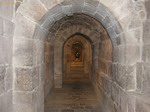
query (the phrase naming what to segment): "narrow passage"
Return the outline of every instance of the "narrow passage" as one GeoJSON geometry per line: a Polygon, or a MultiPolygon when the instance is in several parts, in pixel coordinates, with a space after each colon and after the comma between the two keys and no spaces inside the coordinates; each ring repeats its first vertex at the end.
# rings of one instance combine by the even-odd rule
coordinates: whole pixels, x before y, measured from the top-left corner
{"type": "Polygon", "coordinates": [[[90,82],[91,81],[87,81],[81,82],[83,81],[77,81],[77,78],[76,81],[72,82],[68,82],[63,85],[63,88],[57,89],[55,89],[50,93],[45,102],[45,112],[101,112],[98,110],[100,110],[98,98],[97,99],[96,94],[92,85],[90,82]]]}

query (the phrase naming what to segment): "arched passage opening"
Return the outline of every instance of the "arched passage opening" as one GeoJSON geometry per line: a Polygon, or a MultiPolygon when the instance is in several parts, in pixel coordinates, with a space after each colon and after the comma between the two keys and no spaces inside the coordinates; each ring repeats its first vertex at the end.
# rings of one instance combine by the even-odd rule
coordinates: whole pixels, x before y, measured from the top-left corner
{"type": "MultiPolygon", "coordinates": [[[[63,84],[63,63],[62,65],[63,59],[63,53],[62,55],[64,43],[71,39],[72,36],[78,34],[82,34],[79,36],[85,36],[85,38],[89,38],[86,40],[89,40],[91,47],[92,54],[91,59],[92,67],[90,73],[91,71],[90,77],[91,81],[94,86],[96,91],[100,98],[101,94],[100,93],[106,91],[104,92],[109,93],[108,88],[101,88],[102,85],[107,85],[105,84],[108,80],[109,83],[109,77],[111,76],[112,68],[111,70],[112,60],[112,42],[107,32],[103,26],[95,19],[85,14],[74,14],[74,15],[63,18],[55,23],[51,28],[50,30],[51,32],[50,36],[53,35],[54,35],[53,41],[54,45],[54,84],[55,88],[62,88],[63,84]]],[[[81,42],[82,37],[77,37],[77,36],[72,40],[78,40],[78,41],[74,41],[78,43],[80,39],[81,42]]],[[[88,70],[89,66],[87,66],[87,68],[85,69],[86,75],[89,71],[88,70]]],[[[80,42],[84,47],[86,43],[80,42]]],[[[70,42],[68,43],[73,45],[72,41],[68,41],[70,42]]],[[[87,65],[91,65],[88,63],[83,63],[83,64],[87,65]]],[[[81,70],[81,65],[79,69],[81,70]]],[[[89,56],[87,55],[86,55],[87,57],[89,56]]],[[[74,63],[73,61],[72,65],[74,63]]]]}
{"type": "MultiPolygon", "coordinates": [[[[14,70],[13,87],[13,102],[15,111],[27,111],[44,112],[44,100],[49,92],[53,87],[60,88],[62,87],[62,68],[63,68],[61,63],[57,64],[57,62],[62,62],[62,50],[64,41],[73,34],[77,33],[81,33],[90,37],[92,41],[93,54],[92,62],[93,60],[92,78],[97,92],[101,100],[102,106],[105,111],[121,111],[125,112],[133,109],[129,108],[129,101],[123,100],[128,98],[131,95],[127,95],[129,91],[136,91],[137,86],[136,83],[136,63],[141,61],[141,56],[140,58],[141,51],[139,48],[141,39],[137,38],[137,32],[141,35],[139,31],[141,29],[141,23],[140,18],[137,14],[137,12],[133,10],[134,6],[128,1],[124,2],[124,6],[120,6],[118,2],[115,2],[114,6],[118,6],[117,8],[121,9],[124,13],[115,10],[116,8],[111,7],[110,3],[103,1],[102,0],[100,4],[98,1],[93,1],[83,0],[76,2],[76,0],[62,2],[58,1],[52,5],[53,4],[47,5],[47,4],[52,2],[44,1],[42,4],[40,0],[36,1],[27,1],[21,4],[14,19],[16,27],[13,42],[14,40],[13,51],[13,66],[14,70]],[[129,4],[131,9],[126,10],[128,5],[129,4]],[[26,101],[26,95],[30,99],[26,101]],[[135,53],[129,53],[130,50],[135,53]],[[37,7],[41,9],[37,11],[37,7]],[[134,41],[136,43],[133,45],[134,41]],[[35,2],[36,4],[32,3],[35,2]],[[26,79],[28,80],[21,80],[26,79]]],[[[136,104],[134,102],[131,108],[134,108],[136,104]]],[[[132,99],[133,103],[136,99],[132,99]]]]}
{"type": "Polygon", "coordinates": [[[76,34],[74,34],[68,39],[67,40],[64,44],[63,51],[63,83],[70,83],[85,82],[83,81],[87,82],[89,81],[92,71],[92,47],[90,41],[87,39],[86,39],[84,35],[76,34]]]}

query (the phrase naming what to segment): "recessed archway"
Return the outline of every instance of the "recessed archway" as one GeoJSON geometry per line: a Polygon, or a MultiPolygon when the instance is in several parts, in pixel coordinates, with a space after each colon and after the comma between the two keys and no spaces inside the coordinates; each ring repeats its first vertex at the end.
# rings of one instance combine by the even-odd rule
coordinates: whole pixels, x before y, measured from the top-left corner
{"type": "MultiPolygon", "coordinates": [[[[14,109],[17,111],[38,111],[43,112],[44,98],[44,94],[45,92],[45,97],[54,85],[60,87],[62,83],[62,65],[56,66],[56,60],[62,59],[62,57],[57,58],[57,53],[63,51],[54,49],[61,46],[62,46],[65,39],[64,34],[67,38],[76,32],[81,33],[88,36],[93,35],[91,39],[93,42],[94,48],[93,53],[98,54],[99,48],[104,49],[107,47],[110,50],[103,50],[110,52],[105,52],[99,60],[98,55],[94,55],[94,65],[95,70],[93,70],[94,75],[93,79],[97,79],[95,84],[102,97],[103,108],[108,108],[104,106],[110,106],[110,111],[115,105],[115,108],[120,109],[120,104],[128,102],[123,100],[122,99],[120,103],[120,97],[123,93],[126,98],[127,91],[135,91],[136,87],[136,82],[135,78],[136,74],[136,62],[141,61],[140,54],[141,52],[139,48],[140,39],[136,38],[135,32],[139,31],[141,27],[140,17],[135,15],[138,13],[133,10],[129,13],[130,10],[124,10],[125,13],[121,14],[111,7],[110,8],[110,4],[103,1],[100,3],[96,1],[81,0],[77,2],[76,0],[71,1],[60,2],[60,1],[48,6],[43,1],[44,5],[38,0],[34,5],[35,0],[31,1],[26,1],[20,5],[18,9],[18,13],[14,19],[16,26],[14,38],[14,45],[13,49],[14,53],[13,63],[14,71],[14,82],[13,89],[14,98],[13,96],[14,109]],[[54,74],[47,81],[43,78],[46,70],[44,69],[46,64],[49,64],[48,68],[51,68],[48,74],[54,74]],[[20,100],[20,97],[25,100],[24,93],[31,96],[29,100],[30,104],[27,104],[28,101],[24,100],[20,100]],[[68,20],[73,18],[74,20],[78,20],[74,26],[73,24],[68,20]],[[98,62],[103,64],[102,73],[100,68],[98,62]],[[29,83],[26,80],[22,81],[24,77],[31,79],[29,83]],[[71,16],[79,12],[83,16],[71,16]],[[112,67],[113,69],[111,73],[107,70],[112,67]],[[66,15],[69,16],[66,23],[66,19],[61,19],[66,17],[66,15]],[[115,94],[115,93],[119,95],[119,102],[115,94]],[[42,9],[40,11],[35,9],[38,7],[42,9]],[[102,61],[105,56],[108,60],[103,61],[102,61]],[[66,25],[61,29],[62,23],[66,25]],[[48,52],[44,52],[44,45],[46,46],[45,49],[48,52]],[[133,54],[128,52],[132,50],[133,54]],[[137,58],[129,58],[135,56],[137,58]],[[52,56],[50,61],[49,56],[52,56]],[[135,41],[136,44],[132,45],[135,41]],[[84,23],[79,22],[78,21],[82,21],[84,23]],[[60,38],[61,35],[64,38],[60,38]],[[40,53],[42,55],[36,55],[40,53]],[[21,74],[25,74],[23,77],[21,74]],[[112,55],[107,54],[113,54],[113,58],[112,55]],[[58,81],[58,84],[55,83],[58,81]],[[65,30],[61,30],[65,28],[65,30]],[[43,90],[45,87],[45,91],[43,90]],[[36,96],[33,98],[32,96],[36,96]]],[[[125,9],[128,7],[120,7],[119,8],[125,9]]],[[[124,109],[128,109],[126,104],[124,109]]],[[[132,5],[130,8],[134,8],[132,5]]],[[[121,108],[123,112],[124,108],[121,108]]],[[[118,6],[120,5],[116,3],[118,6]]]]}
{"type": "Polygon", "coordinates": [[[63,83],[78,82],[90,81],[89,80],[92,74],[92,47],[90,41],[87,40],[83,35],[79,34],[74,34],[68,39],[67,40],[64,44],[63,51],[63,83]]]}

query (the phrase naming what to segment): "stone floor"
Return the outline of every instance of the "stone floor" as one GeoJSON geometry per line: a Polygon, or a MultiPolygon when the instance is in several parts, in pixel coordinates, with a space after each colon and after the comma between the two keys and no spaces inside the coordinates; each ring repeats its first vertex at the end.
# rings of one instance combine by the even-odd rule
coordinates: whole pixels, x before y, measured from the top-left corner
{"type": "Polygon", "coordinates": [[[91,83],[85,83],[73,82],[75,83],[68,84],[64,84],[63,88],[59,89],[55,89],[50,93],[45,102],[45,112],[100,112],[99,102],[96,97],[96,95],[93,88],[91,83]]]}

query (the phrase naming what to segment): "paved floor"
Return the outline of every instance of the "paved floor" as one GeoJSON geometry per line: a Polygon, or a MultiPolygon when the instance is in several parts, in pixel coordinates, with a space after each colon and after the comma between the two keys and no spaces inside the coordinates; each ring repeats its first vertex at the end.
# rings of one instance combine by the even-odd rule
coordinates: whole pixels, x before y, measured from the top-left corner
{"type": "Polygon", "coordinates": [[[86,83],[79,82],[75,82],[71,84],[64,84],[63,88],[59,89],[55,89],[50,93],[45,102],[45,112],[100,112],[99,102],[96,97],[96,95],[93,88],[91,83],[86,82],[86,83]]]}

